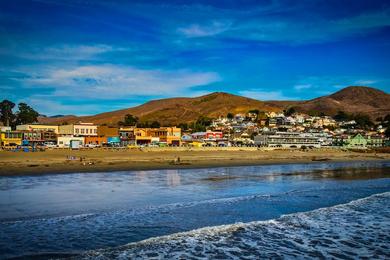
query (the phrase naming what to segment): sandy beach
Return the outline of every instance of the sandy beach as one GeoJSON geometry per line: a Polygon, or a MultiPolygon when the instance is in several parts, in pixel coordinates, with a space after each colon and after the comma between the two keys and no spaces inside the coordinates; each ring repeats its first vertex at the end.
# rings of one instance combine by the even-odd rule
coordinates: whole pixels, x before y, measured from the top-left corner
{"type": "Polygon", "coordinates": [[[180,148],[143,148],[145,149],[119,150],[112,149],[108,150],[99,149],[87,150],[48,150],[44,152],[22,152],[0,151],[0,176],[25,175],[31,175],[82,172],[98,172],[128,170],[145,170],[179,168],[195,168],[228,166],[274,164],[283,163],[311,163],[327,161],[352,161],[375,160],[390,160],[390,153],[369,153],[346,151],[331,149],[312,150],[308,151],[292,150],[272,150],[252,148],[202,148],[198,149],[180,148]]]}

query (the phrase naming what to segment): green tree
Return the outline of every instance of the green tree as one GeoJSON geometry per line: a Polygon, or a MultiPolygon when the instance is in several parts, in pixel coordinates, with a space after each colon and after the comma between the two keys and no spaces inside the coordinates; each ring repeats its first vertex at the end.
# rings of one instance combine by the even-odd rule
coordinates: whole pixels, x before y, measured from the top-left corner
{"type": "Polygon", "coordinates": [[[351,116],[346,113],[343,111],[338,111],[338,112],[333,118],[337,121],[347,121],[351,119],[351,116]]]}
{"type": "Polygon", "coordinates": [[[248,113],[252,113],[258,115],[260,111],[257,109],[251,109],[253,110],[249,110],[248,113]]]}
{"type": "Polygon", "coordinates": [[[383,121],[388,122],[390,122],[390,114],[388,114],[384,117],[383,121]]]}
{"type": "Polygon", "coordinates": [[[355,120],[356,124],[359,128],[366,129],[373,126],[374,124],[371,120],[369,116],[365,114],[358,114],[353,116],[353,120],[355,120]]]}
{"type": "Polygon", "coordinates": [[[124,120],[125,121],[120,121],[119,124],[122,125],[135,126],[139,121],[138,117],[134,116],[130,114],[126,114],[124,120]]]}
{"type": "Polygon", "coordinates": [[[197,120],[190,125],[190,128],[195,132],[201,132],[206,131],[207,127],[211,125],[212,119],[204,116],[200,116],[197,120]]]}
{"type": "Polygon", "coordinates": [[[19,103],[18,106],[18,111],[16,114],[16,124],[28,124],[33,123],[38,121],[38,119],[39,113],[36,111],[31,107],[25,103],[19,103]]]}
{"type": "Polygon", "coordinates": [[[390,138],[390,126],[388,126],[385,131],[384,133],[386,137],[390,138]]]}
{"type": "Polygon", "coordinates": [[[151,128],[159,128],[160,127],[160,123],[157,121],[153,121],[150,125],[151,128]]]}
{"type": "Polygon", "coordinates": [[[234,117],[235,116],[231,113],[228,113],[226,117],[230,120],[232,120],[234,117]]]}
{"type": "Polygon", "coordinates": [[[14,115],[12,110],[15,106],[16,105],[12,102],[8,100],[3,100],[0,104],[0,116],[2,123],[3,121],[4,126],[10,126],[13,121],[14,121],[15,115],[14,115]]]}
{"type": "Polygon", "coordinates": [[[289,107],[285,112],[286,117],[287,116],[290,116],[294,114],[295,112],[296,114],[296,109],[293,107],[289,107]]]}
{"type": "Polygon", "coordinates": [[[179,123],[177,127],[180,128],[185,131],[188,130],[188,124],[186,123],[179,123]]]}

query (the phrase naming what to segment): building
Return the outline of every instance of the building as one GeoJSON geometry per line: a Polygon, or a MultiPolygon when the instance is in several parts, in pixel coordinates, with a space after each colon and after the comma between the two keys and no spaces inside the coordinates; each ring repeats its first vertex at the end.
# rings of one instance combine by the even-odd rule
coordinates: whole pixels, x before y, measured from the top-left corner
{"type": "Polygon", "coordinates": [[[385,144],[385,140],[382,136],[378,135],[373,135],[371,136],[367,136],[367,146],[371,148],[383,147],[385,144]]]}
{"type": "Polygon", "coordinates": [[[96,145],[100,146],[106,143],[107,143],[107,137],[101,136],[85,136],[84,139],[85,144],[88,145],[86,144],[96,145]]]}
{"type": "Polygon", "coordinates": [[[150,130],[150,134],[154,137],[158,137],[159,138],[159,142],[170,146],[180,146],[181,144],[181,128],[173,127],[161,127],[159,128],[150,130]]]}
{"type": "Polygon", "coordinates": [[[58,147],[65,148],[70,148],[72,142],[78,142],[79,145],[82,146],[85,144],[85,140],[84,137],[65,136],[58,136],[58,147]]]}
{"type": "Polygon", "coordinates": [[[111,137],[119,137],[119,129],[116,127],[114,127],[102,125],[101,126],[97,126],[97,134],[98,136],[111,137]]]}
{"type": "Polygon", "coordinates": [[[55,125],[51,125],[35,124],[23,124],[25,125],[20,125],[16,126],[16,130],[23,131],[36,131],[49,132],[53,132],[56,134],[60,133],[59,132],[59,126],[55,125]]]}
{"type": "Polygon", "coordinates": [[[119,132],[120,144],[121,146],[134,145],[135,145],[135,139],[134,128],[132,127],[121,127],[120,129],[119,127],[119,132]]]}
{"type": "Polygon", "coordinates": [[[344,147],[348,148],[359,149],[365,149],[367,146],[367,139],[364,137],[359,133],[353,136],[347,136],[349,137],[345,140],[344,147]]]}
{"type": "Polygon", "coordinates": [[[176,127],[161,127],[159,128],[133,128],[132,131],[130,129],[126,130],[121,128],[119,131],[120,137],[121,142],[128,141],[132,141],[136,145],[146,145],[153,144],[173,146],[181,146],[181,129],[176,127]]]}
{"type": "Polygon", "coordinates": [[[254,137],[255,145],[260,146],[272,147],[289,148],[298,148],[307,147],[320,148],[321,144],[319,138],[313,135],[308,133],[290,132],[268,132],[254,137]]]}
{"type": "Polygon", "coordinates": [[[97,126],[92,123],[78,123],[80,124],[60,125],[59,128],[59,134],[63,136],[98,136],[97,131],[97,126]]]}
{"type": "Polygon", "coordinates": [[[22,139],[23,135],[22,132],[18,131],[3,131],[5,132],[0,132],[0,141],[1,147],[8,146],[13,146],[22,145],[22,139]]]}

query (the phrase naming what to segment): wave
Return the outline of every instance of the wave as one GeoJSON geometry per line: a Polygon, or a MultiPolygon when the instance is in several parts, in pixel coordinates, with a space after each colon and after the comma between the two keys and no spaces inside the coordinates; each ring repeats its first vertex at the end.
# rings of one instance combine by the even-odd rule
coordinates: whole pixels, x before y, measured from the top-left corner
{"type": "Polygon", "coordinates": [[[390,209],[389,204],[390,192],[386,192],[332,207],[322,208],[307,212],[284,215],[277,219],[266,221],[260,221],[202,228],[187,232],[152,238],[115,248],[88,251],[74,258],[79,259],[98,259],[129,258],[133,259],[156,258],[180,259],[197,258],[207,259],[214,258],[226,259],[253,258],[297,257],[302,258],[352,258],[363,257],[381,259],[390,257],[389,243],[390,239],[390,209]]]}

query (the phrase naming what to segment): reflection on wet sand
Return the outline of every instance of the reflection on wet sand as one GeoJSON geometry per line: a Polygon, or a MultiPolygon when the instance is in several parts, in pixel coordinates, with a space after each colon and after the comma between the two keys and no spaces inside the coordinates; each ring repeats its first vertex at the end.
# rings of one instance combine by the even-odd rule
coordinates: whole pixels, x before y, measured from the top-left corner
{"type": "Polygon", "coordinates": [[[282,173],[278,172],[252,175],[237,175],[228,173],[228,170],[225,174],[219,175],[212,175],[202,179],[202,181],[212,181],[210,182],[226,181],[238,179],[257,179],[266,180],[271,182],[285,178],[296,180],[312,179],[329,178],[343,180],[360,180],[382,178],[386,178],[390,177],[390,167],[382,168],[346,168],[334,169],[316,170],[309,172],[304,172],[300,171],[287,173],[282,173]]]}

